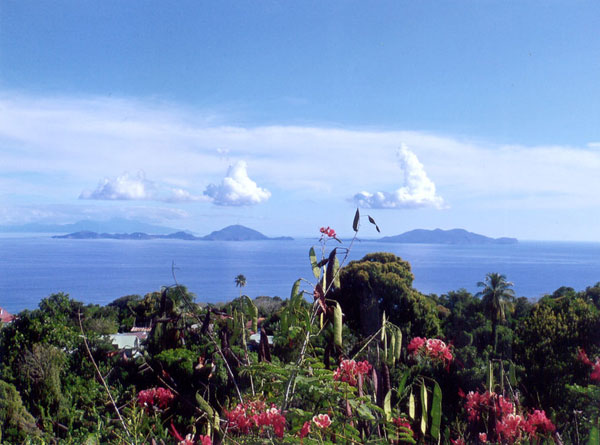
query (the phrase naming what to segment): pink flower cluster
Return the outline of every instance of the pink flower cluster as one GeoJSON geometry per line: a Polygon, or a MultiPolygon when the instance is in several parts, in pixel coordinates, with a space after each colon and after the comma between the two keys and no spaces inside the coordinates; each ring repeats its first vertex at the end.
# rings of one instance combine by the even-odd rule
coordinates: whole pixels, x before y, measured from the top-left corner
{"type": "Polygon", "coordinates": [[[351,360],[346,359],[341,362],[339,367],[335,370],[333,376],[334,380],[339,381],[346,382],[352,386],[356,386],[358,381],[358,375],[367,375],[371,371],[372,367],[368,361],[358,362],[351,360]]]}
{"type": "Polygon", "coordinates": [[[137,401],[140,406],[145,408],[150,409],[155,406],[162,409],[166,409],[175,396],[173,394],[169,389],[159,387],[140,391],[137,396],[137,401]]]}
{"type": "Polygon", "coordinates": [[[586,353],[583,349],[579,349],[578,354],[578,359],[585,364],[592,367],[592,372],[591,370],[590,378],[592,381],[600,383],[600,357],[596,357],[594,363],[589,359],[586,353]]]}
{"type": "Polygon", "coordinates": [[[284,435],[286,420],[279,410],[273,403],[269,409],[263,401],[251,401],[244,404],[239,404],[231,411],[224,411],[228,421],[228,428],[233,431],[237,431],[243,434],[249,434],[254,428],[260,435],[266,427],[271,426],[276,436],[280,438],[284,435]]]}
{"type": "Polygon", "coordinates": [[[320,233],[330,238],[336,238],[336,233],[334,229],[332,229],[328,226],[329,227],[321,227],[320,229],[320,233]]]}
{"type": "Polygon", "coordinates": [[[512,414],[515,412],[515,408],[512,402],[504,397],[495,393],[491,393],[487,391],[483,393],[479,393],[471,391],[466,396],[465,407],[467,411],[469,421],[471,422],[480,420],[482,412],[487,412],[494,411],[498,417],[503,415],[512,414]]]}
{"type": "MultiPolygon", "coordinates": [[[[493,412],[496,420],[495,429],[495,434],[502,443],[507,443],[511,444],[527,435],[531,438],[535,438],[537,434],[544,434],[551,433],[555,430],[555,426],[546,416],[544,410],[535,410],[529,416],[517,414],[513,402],[502,396],[495,393],[486,392],[482,393],[478,393],[471,391],[466,396],[465,406],[468,416],[469,422],[479,422],[484,415],[488,418],[493,412]]],[[[481,433],[478,438],[482,443],[487,443],[487,434],[481,433]]]]}
{"type": "Polygon", "coordinates": [[[325,429],[329,427],[331,424],[331,420],[328,414],[320,414],[315,416],[314,416],[312,420],[315,424],[315,425],[321,429],[325,429]]]}
{"type": "Polygon", "coordinates": [[[428,358],[439,361],[445,364],[447,368],[452,361],[453,357],[449,347],[442,340],[436,339],[430,339],[418,337],[414,337],[410,342],[408,346],[408,351],[414,356],[428,357],[428,358]]]}

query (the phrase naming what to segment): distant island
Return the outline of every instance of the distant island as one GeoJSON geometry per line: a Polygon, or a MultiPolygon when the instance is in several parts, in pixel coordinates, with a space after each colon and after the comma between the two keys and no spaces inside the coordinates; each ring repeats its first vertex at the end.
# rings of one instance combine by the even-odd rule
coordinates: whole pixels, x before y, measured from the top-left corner
{"type": "Polygon", "coordinates": [[[257,231],[241,225],[231,225],[202,237],[198,237],[186,232],[181,231],[172,233],[167,235],[153,234],[148,234],[143,232],[123,233],[114,234],[106,233],[99,233],[91,231],[80,231],[63,235],[56,235],[51,238],[64,239],[105,239],[128,240],[174,239],[193,241],[248,241],[271,240],[294,240],[290,237],[280,237],[270,238],[257,231]]]}
{"type": "Polygon", "coordinates": [[[492,238],[482,235],[470,232],[463,229],[455,229],[447,230],[437,229],[433,230],[417,229],[394,236],[384,237],[378,240],[382,242],[399,243],[443,244],[467,245],[494,244],[515,244],[519,242],[516,238],[500,237],[502,238],[492,238]]]}

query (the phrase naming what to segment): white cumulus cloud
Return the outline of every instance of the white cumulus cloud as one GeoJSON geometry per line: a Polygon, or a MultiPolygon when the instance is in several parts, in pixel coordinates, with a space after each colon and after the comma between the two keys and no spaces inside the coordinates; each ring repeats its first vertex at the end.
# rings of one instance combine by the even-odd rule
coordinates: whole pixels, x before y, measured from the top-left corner
{"type": "Polygon", "coordinates": [[[427,175],[423,166],[415,154],[403,144],[397,152],[398,160],[403,173],[403,185],[393,192],[379,191],[372,193],[364,191],[358,193],[354,196],[354,200],[359,207],[384,209],[387,208],[410,208],[427,207],[442,208],[444,205],[443,199],[436,194],[436,188],[434,183],[427,175]]]}
{"type": "Polygon", "coordinates": [[[203,197],[198,197],[181,188],[174,188],[158,184],[145,178],[144,172],[140,171],[137,175],[133,176],[126,172],[120,176],[112,178],[104,178],[93,191],[83,191],[78,198],[82,199],[97,200],[151,200],[167,202],[178,202],[195,201],[203,199],[203,197]]]}
{"type": "Polygon", "coordinates": [[[238,206],[258,204],[264,202],[270,198],[271,193],[267,190],[258,186],[254,181],[250,179],[247,173],[247,165],[245,161],[239,161],[229,167],[226,175],[220,184],[210,184],[203,193],[212,199],[214,204],[224,206],[238,206]]]}

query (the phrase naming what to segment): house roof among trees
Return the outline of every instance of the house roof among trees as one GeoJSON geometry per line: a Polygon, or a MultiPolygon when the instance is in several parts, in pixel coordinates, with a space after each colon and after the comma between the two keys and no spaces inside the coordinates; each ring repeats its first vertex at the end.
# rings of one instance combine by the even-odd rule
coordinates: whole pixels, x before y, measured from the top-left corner
{"type": "Polygon", "coordinates": [[[0,307],[0,322],[4,323],[8,323],[14,320],[15,316],[11,314],[4,309],[0,307]]]}

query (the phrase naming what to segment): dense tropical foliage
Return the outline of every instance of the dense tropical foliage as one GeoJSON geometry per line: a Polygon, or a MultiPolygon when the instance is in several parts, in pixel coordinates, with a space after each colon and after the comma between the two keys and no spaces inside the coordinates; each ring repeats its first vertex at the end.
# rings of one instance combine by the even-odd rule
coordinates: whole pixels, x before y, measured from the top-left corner
{"type": "MultiPolygon", "coordinates": [[[[0,443],[142,444],[291,443],[319,444],[324,443],[552,443],[597,444],[600,409],[600,283],[580,292],[564,287],[536,302],[515,297],[505,276],[495,272],[486,276],[479,296],[460,289],[440,296],[423,294],[413,288],[410,264],[390,253],[374,253],[346,264],[348,250],[330,227],[320,229],[320,249],[308,252],[315,277],[296,281],[288,299],[241,296],[224,305],[195,304],[193,295],[179,283],[144,296],[127,295],[104,307],[83,304],[62,293],[42,299],[37,310],[21,312],[15,321],[0,328],[0,443]],[[133,330],[145,341],[117,350],[109,334],[127,333],[133,330]]],[[[233,282],[242,290],[246,279],[240,273],[233,282]]],[[[357,213],[352,228],[358,233],[361,216],[357,213]]]]}

